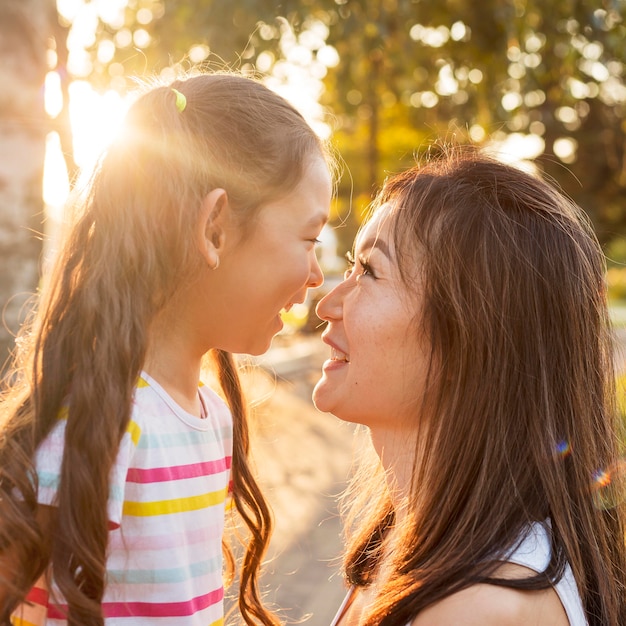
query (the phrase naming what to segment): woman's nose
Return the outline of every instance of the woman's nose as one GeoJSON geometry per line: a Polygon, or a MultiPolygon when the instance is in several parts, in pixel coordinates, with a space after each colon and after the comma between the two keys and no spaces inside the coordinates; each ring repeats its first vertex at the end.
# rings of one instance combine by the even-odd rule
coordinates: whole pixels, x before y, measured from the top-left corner
{"type": "Polygon", "coordinates": [[[325,321],[329,321],[339,319],[342,317],[343,302],[342,291],[341,291],[345,284],[345,280],[336,286],[320,300],[316,307],[316,313],[319,318],[325,321]]]}

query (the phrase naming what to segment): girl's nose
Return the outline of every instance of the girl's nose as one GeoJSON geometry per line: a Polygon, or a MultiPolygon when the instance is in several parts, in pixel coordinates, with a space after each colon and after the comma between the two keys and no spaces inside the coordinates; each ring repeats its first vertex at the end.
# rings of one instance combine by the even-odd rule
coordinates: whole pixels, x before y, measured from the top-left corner
{"type": "Polygon", "coordinates": [[[317,256],[313,252],[313,259],[312,263],[308,282],[306,287],[313,288],[320,287],[324,281],[324,275],[318,260],[317,256]]]}

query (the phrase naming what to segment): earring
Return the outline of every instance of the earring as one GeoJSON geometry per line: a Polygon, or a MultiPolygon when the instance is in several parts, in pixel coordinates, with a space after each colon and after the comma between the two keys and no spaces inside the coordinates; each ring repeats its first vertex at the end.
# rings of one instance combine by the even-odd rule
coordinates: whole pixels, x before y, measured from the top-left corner
{"type": "Polygon", "coordinates": [[[210,268],[214,271],[218,269],[220,264],[220,261],[219,256],[216,255],[215,259],[216,257],[215,263],[212,267],[209,265],[210,268]]]}

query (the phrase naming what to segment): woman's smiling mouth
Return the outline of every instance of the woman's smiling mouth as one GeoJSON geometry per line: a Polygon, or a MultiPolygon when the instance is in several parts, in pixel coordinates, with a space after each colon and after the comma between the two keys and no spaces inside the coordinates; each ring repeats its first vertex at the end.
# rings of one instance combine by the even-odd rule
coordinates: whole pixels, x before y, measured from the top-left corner
{"type": "Polygon", "coordinates": [[[342,352],[335,347],[331,346],[331,361],[350,362],[349,355],[342,352]]]}

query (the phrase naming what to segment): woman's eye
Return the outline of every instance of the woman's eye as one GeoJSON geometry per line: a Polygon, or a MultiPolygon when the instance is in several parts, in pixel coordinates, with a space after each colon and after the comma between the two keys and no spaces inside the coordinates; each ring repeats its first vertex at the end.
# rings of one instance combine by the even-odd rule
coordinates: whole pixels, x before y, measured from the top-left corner
{"type": "Polygon", "coordinates": [[[371,276],[372,278],[376,278],[371,266],[365,257],[359,255],[359,264],[362,270],[357,278],[360,278],[364,276],[371,276]]]}
{"type": "MultiPolygon", "coordinates": [[[[366,257],[360,255],[358,258],[358,267],[359,271],[356,280],[359,281],[364,276],[370,276],[376,278],[366,257]]],[[[345,256],[347,262],[349,266],[344,273],[344,280],[348,279],[353,274],[357,268],[357,264],[351,252],[347,252],[345,256]]]]}
{"type": "Polygon", "coordinates": [[[345,259],[349,267],[344,271],[344,280],[347,280],[353,272],[355,264],[355,260],[351,252],[349,250],[345,255],[345,259]]]}

